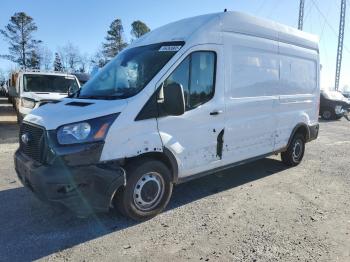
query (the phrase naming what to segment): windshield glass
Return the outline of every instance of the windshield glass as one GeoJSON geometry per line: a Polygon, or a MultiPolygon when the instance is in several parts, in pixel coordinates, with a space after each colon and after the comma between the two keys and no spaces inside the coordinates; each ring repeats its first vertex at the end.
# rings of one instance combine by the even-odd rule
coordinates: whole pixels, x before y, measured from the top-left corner
{"type": "Polygon", "coordinates": [[[165,65],[180,49],[183,45],[183,42],[171,42],[167,43],[161,43],[127,49],[119,54],[90,80],[86,83],[82,89],[75,95],[80,98],[103,99],[119,99],[131,97],[135,95],[141,91],[165,65]]]}
{"type": "Polygon", "coordinates": [[[24,77],[24,84],[23,88],[25,92],[39,92],[62,93],[68,93],[69,88],[70,89],[75,91],[79,89],[79,86],[75,78],[71,76],[44,75],[33,74],[33,75],[26,74],[22,77],[24,77]]]}

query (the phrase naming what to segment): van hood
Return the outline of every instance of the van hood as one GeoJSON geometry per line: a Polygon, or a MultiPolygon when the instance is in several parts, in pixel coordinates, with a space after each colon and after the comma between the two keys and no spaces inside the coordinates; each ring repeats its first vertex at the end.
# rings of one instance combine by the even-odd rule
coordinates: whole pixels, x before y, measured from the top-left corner
{"type": "Polygon", "coordinates": [[[38,125],[43,127],[47,130],[53,130],[63,125],[82,121],[86,120],[100,117],[111,114],[118,113],[125,109],[127,105],[127,99],[119,100],[102,100],[80,99],[74,99],[66,98],[58,103],[49,103],[42,106],[34,110],[24,118],[24,121],[38,125]]]}
{"type": "Polygon", "coordinates": [[[22,97],[30,98],[36,100],[34,101],[51,100],[59,100],[63,98],[67,97],[67,94],[63,93],[57,93],[33,92],[26,92],[22,97]]]}

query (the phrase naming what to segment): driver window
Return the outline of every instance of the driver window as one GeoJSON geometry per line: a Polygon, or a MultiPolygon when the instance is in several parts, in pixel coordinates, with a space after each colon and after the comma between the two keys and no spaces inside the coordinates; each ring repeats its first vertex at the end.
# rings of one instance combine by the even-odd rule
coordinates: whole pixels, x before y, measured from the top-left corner
{"type": "Polygon", "coordinates": [[[209,51],[199,51],[191,54],[186,58],[164,82],[165,86],[175,83],[182,85],[184,92],[185,99],[186,111],[193,109],[207,102],[212,98],[214,94],[215,84],[215,73],[216,53],[209,51]]]}

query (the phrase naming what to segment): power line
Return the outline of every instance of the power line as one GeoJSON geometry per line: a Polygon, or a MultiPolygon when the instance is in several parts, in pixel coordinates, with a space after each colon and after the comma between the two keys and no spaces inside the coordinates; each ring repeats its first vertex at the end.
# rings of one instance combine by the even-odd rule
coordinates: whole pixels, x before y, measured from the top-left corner
{"type": "Polygon", "coordinates": [[[257,14],[259,14],[261,10],[262,10],[265,5],[267,1],[265,0],[263,0],[261,4],[255,12],[257,14]]]}
{"type": "MultiPolygon", "coordinates": [[[[312,9],[313,5],[311,4],[308,5],[308,9],[305,13],[304,22],[305,23],[307,19],[312,12],[312,9]]],[[[306,3],[308,3],[307,1],[306,3]]]]}
{"type": "Polygon", "coordinates": [[[276,1],[274,1],[274,8],[271,9],[267,17],[270,19],[271,19],[273,13],[279,8],[280,4],[282,1],[278,0],[276,1]]]}
{"type": "MultiPolygon", "coordinates": [[[[324,20],[323,23],[321,32],[320,37],[320,42],[323,37],[325,31],[326,25],[326,20],[324,20]]],[[[333,5],[331,5],[328,10],[329,13],[331,13],[333,5]]],[[[320,15],[318,12],[318,16],[320,20],[320,15]]],[[[321,25],[321,22],[320,23],[321,25]]]]}
{"type": "MultiPolygon", "coordinates": [[[[315,1],[316,0],[311,0],[313,4],[317,10],[321,15],[325,21],[328,26],[334,34],[334,35],[338,37],[338,33],[330,23],[328,20],[327,16],[321,11],[318,5],[315,1]]],[[[350,53],[350,49],[344,44],[344,49],[348,52],[350,53]]],[[[346,0],[348,1],[350,0],[346,0]]]]}

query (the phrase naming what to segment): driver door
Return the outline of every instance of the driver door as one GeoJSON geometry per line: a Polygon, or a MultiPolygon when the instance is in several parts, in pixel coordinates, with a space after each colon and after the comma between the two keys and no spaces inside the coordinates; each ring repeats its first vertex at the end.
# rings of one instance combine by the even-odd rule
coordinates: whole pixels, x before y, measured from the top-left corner
{"type": "Polygon", "coordinates": [[[181,61],[176,63],[160,84],[168,85],[176,83],[181,85],[184,90],[186,112],[180,116],[171,116],[161,117],[157,119],[159,132],[164,146],[170,150],[175,156],[179,165],[179,178],[209,170],[219,166],[221,162],[223,151],[224,119],[225,108],[224,101],[224,84],[222,72],[223,72],[222,55],[222,47],[218,45],[201,45],[200,47],[194,48],[187,53],[181,61]]]}

